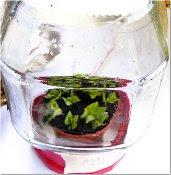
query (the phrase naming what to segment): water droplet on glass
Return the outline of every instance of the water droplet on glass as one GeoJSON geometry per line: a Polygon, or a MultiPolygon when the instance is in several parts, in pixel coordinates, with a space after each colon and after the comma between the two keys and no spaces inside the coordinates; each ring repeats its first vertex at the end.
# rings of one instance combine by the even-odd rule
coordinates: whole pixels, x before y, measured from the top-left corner
{"type": "Polygon", "coordinates": [[[107,43],[108,41],[108,39],[106,38],[102,40],[104,41],[102,42],[107,43]]]}
{"type": "Polygon", "coordinates": [[[109,47],[111,46],[107,45],[105,46],[106,50],[109,50],[111,48],[109,47]]]}
{"type": "Polygon", "coordinates": [[[95,46],[94,44],[93,49],[96,50],[97,48],[96,44],[95,46]]]}
{"type": "Polygon", "coordinates": [[[52,43],[55,43],[56,42],[56,38],[53,38],[52,41],[52,43]]]}
{"type": "Polygon", "coordinates": [[[119,48],[122,49],[124,48],[122,43],[118,43],[119,48]]]}
{"type": "Polygon", "coordinates": [[[51,51],[50,50],[50,55],[54,56],[53,55],[53,52],[51,51]]]}
{"type": "Polygon", "coordinates": [[[59,49],[60,48],[64,45],[60,43],[58,45],[59,49]]]}
{"type": "Polygon", "coordinates": [[[139,75],[139,72],[137,71],[134,72],[136,73],[134,74],[139,75]]]}
{"type": "Polygon", "coordinates": [[[25,130],[24,133],[25,133],[27,138],[29,138],[29,136],[27,132],[25,130]]]}
{"type": "Polygon", "coordinates": [[[82,48],[86,48],[86,45],[82,45],[82,48]]]}
{"type": "Polygon", "coordinates": [[[57,44],[53,44],[53,47],[56,48],[59,46],[57,44]]]}

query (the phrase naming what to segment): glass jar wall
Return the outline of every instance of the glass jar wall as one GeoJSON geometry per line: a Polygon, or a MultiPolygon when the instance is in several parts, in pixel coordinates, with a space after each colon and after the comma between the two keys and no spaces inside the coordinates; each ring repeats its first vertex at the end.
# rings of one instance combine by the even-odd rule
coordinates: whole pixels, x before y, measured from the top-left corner
{"type": "Polygon", "coordinates": [[[153,2],[149,1],[145,8],[139,10],[130,15],[120,16],[114,15],[109,17],[103,16],[93,16],[86,20],[82,18],[84,25],[80,24],[73,25],[69,24],[51,23],[45,20],[38,18],[36,9],[23,2],[7,2],[5,13],[3,20],[4,27],[2,35],[2,56],[1,63],[5,86],[8,96],[8,101],[13,125],[19,134],[27,141],[37,148],[46,149],[56,151],[73,152],[95,152],[113,150],[117,148],[125,148],[136,142],[144,133],[147,129],[165,68],[167,64],[168,56],[167,45],[165,39],[166,35],[167,21],[165,17],[165,10],[161,10],[162,2],[153,2]]]}

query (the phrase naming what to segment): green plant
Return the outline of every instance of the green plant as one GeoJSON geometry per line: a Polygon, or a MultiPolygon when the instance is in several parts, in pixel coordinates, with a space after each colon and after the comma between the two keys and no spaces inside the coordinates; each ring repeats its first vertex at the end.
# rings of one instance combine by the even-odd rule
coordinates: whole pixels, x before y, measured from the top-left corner
{"type": "Polygon", "coordinates": [[[71,96],[66,98],[63,98],[63,99],[65,102],[67,106],[73,105],[72,104],[80,101],[79,97],[78,97],[72,92],[71,91],[71,96]]]}
{"type": "Polygon", "coordinates": [[[81,119],[85,119],[87,124],[91,122],[92,128],[92,129],[96,129],[97,127],[102,126],[105,120],[108,116],[108,114],[109,113],[105,112],[107,108],[105,107],[100,107],[98,103],[99,102],[94,102],[96,103],[93,103],[89,105],[84,109],[84,113],[82,114],[81,119]]]}
{"type": "Polygon", "coordinates": [[[70,110],[66,116],[65,121],[64,120],[65,125],[67,125],[69,130],[74,129],[77,127],[78,117],[78,115],[73,116],[71,112],[70,110]]]}
{"type": "Polygon", "coordinates": [[[105,91],[99,90],[91,90],[90,89],[89,94],[92,100],[93,99],[94,99],[98,96],[102,96],[103,100],[103,103],[104,101],[106,107],[107,103],[111,103],[112,104],[118,101],[118,99],[115,92],[110,93],[106,99],[106,95],[105,91]]]}
{"type": "Polygon", "coordinates": [[[61,94],[61,90],[57,89],[53,89],[49,91],[45,97],[45,98],[50,99],[54,99],[55,100],[60,98],[62,93],[61,94]]]}
{"type": "MultiPolygon", "coordinates": [[[[77,126],[78,120],[80,119],[84,119],[86,124],[92,123],[91,124],[93,130],[103,125],[108,116],[108,112],[106,112],[108,104],[110,103],[112,104],[118,101],[118,99],[116,93],[112,91],[106,91],[102,89],[95,89],[73,90],[57,89],[53,89],[48,91],[47,95],[45,97],[48,102],[46,105],[46,110],[44,116],[44,120],[43,118],[44,123],[48,123],[48,122],[62,114],[63,114],[63,108],[60,108],[58,105],[61,101],[62,98],[66,106],[68,106],[67,109],[71,110],[69,106],[82,100],[84,101],[80,96],[80,99],[77,95],[77,91],[80,91],[85,92],[85,95],[88,95],[92,100],[91,104],[87,103],[90,104],[84,108],[84,113],[80,116],[71,114],[73,113],[70,110],[66,116],[64,116],[64,121],[65,125],[67,125],[69,130],[74,130],[77,126]],[[98,101],[104,102],[100,104],[103,106],[99,106],[99,102],[98,101]],[[94,98],[99,97],[99,100],[94,98]]],[[[78,75],[77,78],[81,77],[85,77],[82,75],[78,75]]],[[[91,79],[96,79],[96,76],[91,79]]],[[[105,80],[101,79],[100,78],[101,82],[105,80]]],[[[82,103],[79,104],[82,105],[82,103]]],[[[87,78],[86,76],[85,79],[87,78]]]]}
{"type": "Polygon", "coordinates": [[[62,111],[59,107],[57,103],[53,98],[52,100],[48,102],[47,107],[45,114],[44,123],[48,123],[49,122],[57,116],[61,115],[62,113],[62,111]]]}
{"type": "Polygon", "coordinates": [[[118,86],[118,81],[116,81],[112,78],[104,77],[92,76],[85,74],[77,74],[73,76],[56,76],[46,77],[42,78],[43,81],[44,79],[46,83],[52,86],[65,87],[65,88],[70,87],[76,88],[87,87],[92,87],[109,88],[114,88],[118,86]]]}
{"type": "Polygon", "coordinates": [[[97,97],[97,96],[101,96],[102,94],[102,92],[98,90],[91,90],[90,89],[89,94],[92,100],[93,99],[97,97]]]}
{"type": "Polygon", "coordinates": [[[105,103],[106,102],[111,103],[112,104],[118,101],[118,100],[117,96],[115,92],[111,92],[113,93],[110,93],[108,97],[103,99],[105,103]]]}

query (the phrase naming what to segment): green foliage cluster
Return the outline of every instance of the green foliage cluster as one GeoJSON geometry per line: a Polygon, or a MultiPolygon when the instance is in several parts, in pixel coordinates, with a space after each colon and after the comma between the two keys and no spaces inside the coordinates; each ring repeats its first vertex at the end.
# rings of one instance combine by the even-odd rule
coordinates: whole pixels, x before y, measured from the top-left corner
{"type": "Polygon", "coordinates": [[[81,117],[81,119],[85,119],[85,121],[88,125],[89,121],[90,123],[91,121],[92,129],[95,129],[103,124],[105,120],[108,116],[107,112],[104,111],[106,111],[106,107],[100,107],[98,103],[99,102],[94,102],[96,103],[93,103],[89,105],[85,108],[84,112],[81,117]]]}
{"type": "Polygon", "coordinates": [[[74,88],[89,87],[106,88],[114,88],[118,86],[118,82],[115,80],[111,78],[95,76],[91,76],[84,74],[77,74],[73,76],[60,76],[44,77],[43,81],[44,80],[45,80],[47,84],[52,85],[50,86],[55,86],[68,88],[72,87],[74,88]]]}
{"type": "MultiPolygon", "coordinates": [[[[118,98],[115,92],[106,93],[105,90],[101,89],[98,90],[94,89],[79,89],[79,91],[83,91],[84,93],[88,93],[91,99],[95,101],[84,108],[84,112],[81,116],[72,114],[72,111],[69,111],[67,115],[65,117],[64,123],[68,126],[68,130],[73,130],[77,128],[78,122],[80,120],[85,120],[86,125],[87,124],[91,123],[92,129],[94,130],[99,127],[103,125],[108,116],[108,113],[106,112],[107,108],[107,103],[113,104],[117,102],[118,98]],[[96,97],[100,97],[104,103],[104,106],[99,106],[98,98],[96,97]]],[[[46,105],[46,111],[44,115],[44,123],[48,123],[53,119],[61,115],[64,115],[62,110],[63,109],[59,107],[58,102],[59,99],[62,99],[68,107],[76,103],[81,101],[80,98],[76,95],[74,90],[54,89],[50,89],[52,90],[49,90],[45,97],[48,101],[46,105]],[[68,96],[65,96],[67,92],[68,96]]],[[[69,76],[64,79],[60,78],[61,77],[51,79],[49,82],[52,85],[62,85],[62,82],[66,87],[66,83],[73,83],[74,87],[80,87],[80,82],[85,83],[89,83],[89,85],[95,84],[99,86],[110,86],[115,87],[117,83],[113,83],[112,79],[105,79],[101,77],[91,77],[91,78],[86,75],[79,74],[75,76],[74,80],[69,77],[69,76]]]]}

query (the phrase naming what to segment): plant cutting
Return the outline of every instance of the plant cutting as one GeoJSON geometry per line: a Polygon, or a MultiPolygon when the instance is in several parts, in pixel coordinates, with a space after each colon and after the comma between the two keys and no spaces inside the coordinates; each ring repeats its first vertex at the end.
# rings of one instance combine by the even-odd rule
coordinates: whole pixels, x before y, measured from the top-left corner
{"type": "Polygon", "coordinates": [[[56,131],[57,136],[61,136],[70,138],[85,139],[100,139],[108,128],[110,127],[114,118],[117,117],[118,107],[121,102],[120,92],[112,90],[107,89],[106,87],[110,88],[119,87],[119,82],[113,80],[105,77],[89,77],[86,75],[77,75],[70,77],[49,77],[43,79],[49,84],[54,86],[58,85],[59,86],[65,86],[75,87],[71,89],[57,88],[48,90],[46,93],[38,97],[34,100],[32,114],[35,122],[39,115],[39,124],[48,125],[52,127],[56,131]],[[40,105],[43,109],[42,108],[42,112],[36,110],[40,109],[40,105]],[[86,83],[86,88],[84,88],[86,83]],[[88,89],[87,87],[92,87],[88,89]]]}

